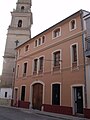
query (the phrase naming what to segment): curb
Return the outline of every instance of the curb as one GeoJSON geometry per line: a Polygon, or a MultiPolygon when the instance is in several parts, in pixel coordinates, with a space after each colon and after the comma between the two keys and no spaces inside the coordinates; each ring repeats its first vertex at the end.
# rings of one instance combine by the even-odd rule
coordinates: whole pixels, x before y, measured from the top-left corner
{"type": "Polygon", "coordinates": [[[55,113],[48,112],[42,111],[31,109],[20,108],[16,107],[8,106],[0,105],[1,107],[5,107],[8,108],[21,110],[23,112],[30,113],[34,113],[38,115],[41,115],[55,118],[65,120],[90,120],[90,119],[78,117],[67,115],[66,115],[55,113]]]}

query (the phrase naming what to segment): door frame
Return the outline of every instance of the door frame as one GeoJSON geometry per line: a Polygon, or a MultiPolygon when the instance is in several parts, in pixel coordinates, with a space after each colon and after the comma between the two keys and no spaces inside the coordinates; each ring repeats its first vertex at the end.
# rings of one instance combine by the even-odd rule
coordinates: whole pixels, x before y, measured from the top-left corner
{"type": "Polygon", "coordinates": [[[21,96],[22,90],[22,86],[25,86],[25,95],[24,102],[26,99],[26,85],[24,84],[22,84],[20,88],[20,99],[21,101],[21,96]]]}
{"type": "MultiPolygon", "coordinates": [[[[32,103],[33,91],[33,86],[34,84],[38,84],[38,83],[42,84],[43,88],[43,93],[42,97],[43,95],[42,100],[42,104],[44,104],[44,100],[45,92],[45,83],[44,83],[41,81],[36,81],[32,82],[32,84],[30,86],[30,95],[29,99],[30,103],[30,108],[32,108],[32,103]]],[[[41,107],[41,109],[42,109],[42,108],[41,107]]]]}
{"type": "Polygon", "coordinates": [[[51,84],[51,106],[52,104],[52,88],[53,84],[59,84],[60,86],[60,106],[61,104],[61,82],[54,82],[52,83],[51,84]]]}
{"type": "Polygon", "coordinates": [[[75,115],[75,106],[74,101],[75,103],[74,96],[74,91],[75,87],[82,87],[83,95],[83,108],[85,108],[85,100],[84,87],[86,85],[82,84],[73,84],[75,85],[71,85],[71,106],[73,110],[73,115],[75,115]]]}

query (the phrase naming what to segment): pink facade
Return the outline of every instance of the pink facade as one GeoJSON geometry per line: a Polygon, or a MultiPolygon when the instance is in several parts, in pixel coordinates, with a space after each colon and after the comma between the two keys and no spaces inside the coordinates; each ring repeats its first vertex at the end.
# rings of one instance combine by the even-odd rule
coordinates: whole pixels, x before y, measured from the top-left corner
{"type": "Polygon", "coordinates": [[[81,19],[80,15],[81,11],[78,11],[78,12],[72,15],[53,26],[39,34],[22,45],[16,48],[17,57],[16,64],[16,74],[15,78],[14,97],[14,105],[18,100],[21,101],[30,103],[30,107],[34,109],[38,109],[40,110],[42,109],[46,111],[54,112],[73,115],[79,114],[83,114],[84,113],[83,109],[86,105],[85,96],[84,90],[85,91],[84,69],[83,47],[82,44],[82,37],[83,31],[82,33],[81,19]]]}

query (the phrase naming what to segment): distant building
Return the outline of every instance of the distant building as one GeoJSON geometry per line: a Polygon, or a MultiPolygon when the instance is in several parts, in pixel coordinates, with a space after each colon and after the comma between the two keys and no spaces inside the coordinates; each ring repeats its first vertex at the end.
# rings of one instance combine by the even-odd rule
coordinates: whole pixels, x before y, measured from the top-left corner
{"type": "Polygon", "coordinates": [[[5,99],[12,99],[12,89],[10,88],[0,88],[0,98],[5,99]]]}
{"type": "Polygon", "coordinates": [[[90,86],[89,81],[89,77],[88,79],[88,83],[87,82],[86,75],[86,58],[84,52],[86,49],[85,45],[86,47],[85,39],[87,35],[87,28],[88,26],[90,29],[90,22],[87,27],[86,23],[85,16],[86,16],[90,15],[88,11],[80,10],[60,22],[56,24],[39,34],[34,37],[16,48],[17,57],[16,62],[16,73],[15,77],[14,96],[14,104],[16,105],[17,99],[18,101],[18,107],[24,107],[36,109],[40,110],[43,108],[44,111],[53,112],[64,114],[74,115],[83,114],[86,116],[84,117],[90,117],[90,110],[89,103],[90,105],[89,86],[90,86]],[[87,86],[86,84],[89,84],[88,85],[88,89],[87,86]],[[87,93],[88,90],[88,95],[87,93]],[[30,107],[29,105],[30,102],[30,107]]]}
{"type": "Polygon", "coordinates": [[[13,12],[11,12],[12,20],[11,18],[11,23],[8,29],[7,37],[6,42],[5,50],[3,58],[4,58],[3,63],[3,67],[1,79],[1,88],[8,88],[6,89],[11,88],[9,89],[13,88],[14,81],[15,77],[14,78],[15,74],[15,47],[19,45],[20,45],[25,42],[31,38],[31,33],[32,17],[31,7],[32,3],[31,5],[31,0],[18,0],[16,5],[16,9],[13,10],[13,12]]]}

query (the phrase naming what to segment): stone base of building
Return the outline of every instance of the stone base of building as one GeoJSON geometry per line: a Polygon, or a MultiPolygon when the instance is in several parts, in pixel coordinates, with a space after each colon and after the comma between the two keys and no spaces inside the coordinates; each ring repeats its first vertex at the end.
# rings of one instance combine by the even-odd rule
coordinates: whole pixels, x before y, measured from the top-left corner
{"type": "Polygon", "coordinates": [[[53,105],[43,104],[43,111],[56,113],[61,114],[69,115],[73,115],[72,108],[73,107],[61,106],[57,105],[53,105]]]}
{"type": "Polygon", "coordinates": [[[11,100],[11,106],[16,107],[29,109],[30,105],[30,102],[24,101],[17,100],[19,101],[17,101],[11,100]]]}
{"type": "Polygon", "coordinates": [[[18,101],[18,107],[22,108],[26,108],[29,109],[30,103],[31,102],[23,101],[18,101]]]}
{"type": "Polygon", "coordinates": [[[84,116],[85,118],[89,118],[90,120],[90,109],[84,108],[84,116]]]}
{"type": "MultiPolygon", "coordinates": [[[[55,105],[43,104],[42,106],[42,110],[48,112],[56,113],[61,114],[69,115],[73,115],[73,108],[72,107],[64,106],[55,105]]],[[[16,103],[16,104],[14,104],[15,102],[12,100],[11,101],[11,106],[22,108],[24,108],[29,109],[30,107],[30,102],[25,101],[21,101],[19,99],[16,103]]],[[[88,109],[84,108],[84,110],[83,114],[85,118],[89,118],[90,120],[90,109],[88,109]]]]}

